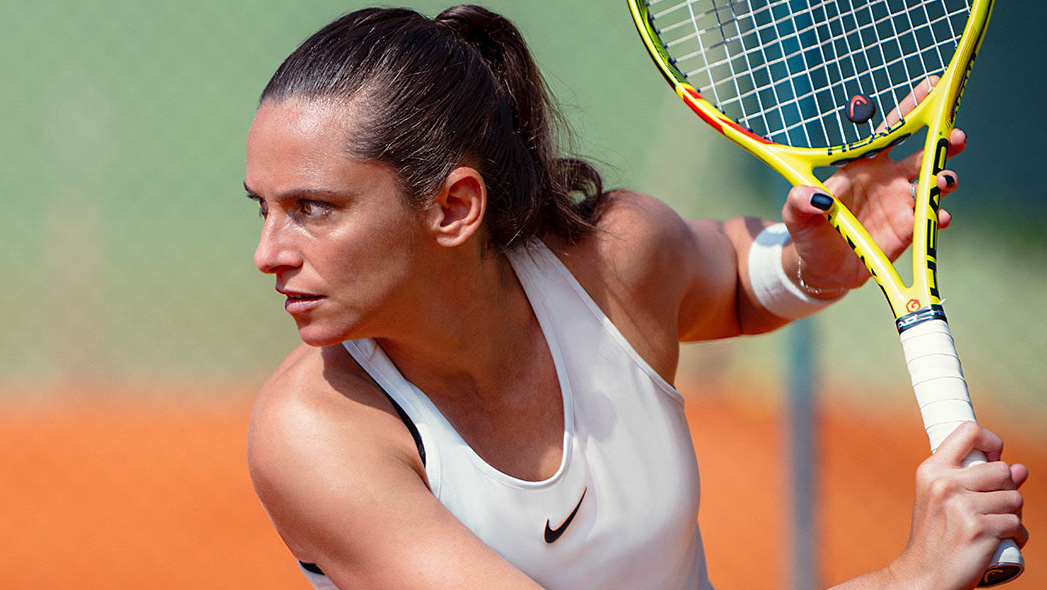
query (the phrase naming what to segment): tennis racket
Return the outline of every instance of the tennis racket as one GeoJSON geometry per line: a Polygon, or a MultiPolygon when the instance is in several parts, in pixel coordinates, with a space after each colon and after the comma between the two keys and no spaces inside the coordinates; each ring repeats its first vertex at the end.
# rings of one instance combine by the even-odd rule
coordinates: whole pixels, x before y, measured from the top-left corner
{"type": "MultiPolygon", "coordinates": [[[[835,199],[824,215],[861,258],[885,294],[893,313],[932,451],[962,422],[976,419],[942,305],[936,276],[939,193],[936,177],[944,168],[956,113],[994,3],[989,0],[628,0],[637,28],[655,64],[680,97],[706,123],[771,166],[793,184],[823,187],[814,170],[839,165],[888,149],[923,128],[927,130],[915,199],[911,286],[905,283],[894,266],[847,207],[835,199]],[[896,121],[883,118],[887,105],[898,105],[933,75],[941,78],[924,99],[896,121]]],[[[988,587],[1013,579],[1024,570],[1022,555],[1013,540],[1003,541],[979,584],[988,587]]],[[[977,450],[966,459],[966,465],[986,461],[977,450]]]]}

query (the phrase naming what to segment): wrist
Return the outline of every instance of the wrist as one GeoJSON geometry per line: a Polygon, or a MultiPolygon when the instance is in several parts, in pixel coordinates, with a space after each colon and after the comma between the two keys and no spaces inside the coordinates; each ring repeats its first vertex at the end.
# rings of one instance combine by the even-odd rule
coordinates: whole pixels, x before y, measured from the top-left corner
{"type": "Polygon", "coordinates": [[[753,294],[761,306],[771,313],[782,318],[792,320],[808,316],[822,309],[840,298],[846,293],[846,289],[833,293],[813,288],[804,283],[799,273],[801,269],[797,262],[795,272],[787,273],[783,261],[784,247],[791,242],[791,238],[783,223],[779,223],[767,227],[757,235],[750,248],[748,259],[748,273],[753,294]]]}
{"type": "Polygon", "coordinates": [[[796,272],[796,283],[805,293],[813,297],[821,299],[835,300],[840,298],[850,290],[848,287],[821,288],[810,285],[805,281],[803,271],[803,259],[797,255],[796,272]]]}
{"type": "Polygon", "coordinates": [[[930,577],[926,575],[918,575],[908,574],[904,571],[912,568],[901,567],[896,559],[895,561],[877,572],[880,582],[876,587],[885,590],[936,590],[940,587],[935,585],[930,577]]]}

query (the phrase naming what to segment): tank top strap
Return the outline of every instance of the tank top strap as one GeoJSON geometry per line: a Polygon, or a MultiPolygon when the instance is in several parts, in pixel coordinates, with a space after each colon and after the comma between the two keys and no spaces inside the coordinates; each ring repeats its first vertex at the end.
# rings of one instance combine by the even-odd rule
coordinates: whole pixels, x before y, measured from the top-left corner
{"type": "Polygon", "coordinates": [[[524,247],[510,252],[508,257],[538,316],[548,334],[568,334],[587,333],[592,337],[606,337],[615,343],[620,352],[651,378],[659,388],[682,403],[683,399],[679,392],[648,364],[632,346],[565,265],[543,242],[534,239],[524,247]]]}

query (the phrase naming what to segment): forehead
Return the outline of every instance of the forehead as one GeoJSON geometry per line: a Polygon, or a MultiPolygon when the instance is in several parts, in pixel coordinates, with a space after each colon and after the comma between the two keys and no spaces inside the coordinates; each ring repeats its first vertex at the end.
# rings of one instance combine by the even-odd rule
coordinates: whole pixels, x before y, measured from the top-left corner
{"type": "Polygon", "coordinates": [[[259,107],[247,136],[247,184],[254,186],[278,186],[290,183],[321,184],[344,172],[345,167],[354,161],[347,154],[347,128],[351,110],[344,105],[327,101],[289,99],[277,102],[266,100],[259,107]]]}
{"type": "Polygon", "coordinates": [[[279,142],[283,148],[295,148],[318,152],[344,153],[350,109],[346,105],[327,101],[316,101],[301,99],[290,99],[277,102],[269,100],[263,101],[257,111],[248,134],[248,150],[274,142],[279,142]]]}

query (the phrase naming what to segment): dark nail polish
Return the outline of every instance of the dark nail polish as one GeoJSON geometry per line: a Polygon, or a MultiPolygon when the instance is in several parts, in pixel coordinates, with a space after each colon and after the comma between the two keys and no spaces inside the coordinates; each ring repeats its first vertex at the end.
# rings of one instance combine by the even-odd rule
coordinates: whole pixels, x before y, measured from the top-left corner
{"type": "Polygon", "coordinates": [[[944,175],[944,176],[946,183],[947,186],[953,186],[956,182],[956,180],[954,176],[949,174],[944,175]]]}
{"type": "Polygon", "coordinates": [[[821,210],[826,211],[832,207],[833,203],[833,198],[827,194],[821,193],[815,193],[810,200],[811,205],[821,210]]]}

